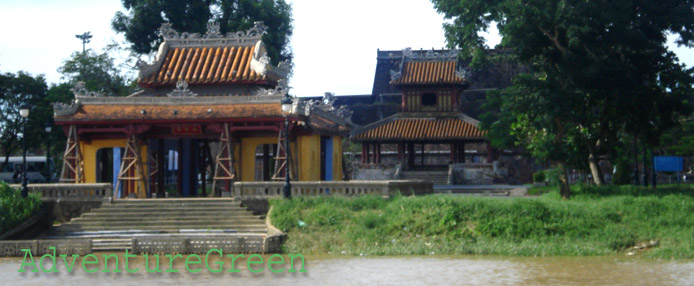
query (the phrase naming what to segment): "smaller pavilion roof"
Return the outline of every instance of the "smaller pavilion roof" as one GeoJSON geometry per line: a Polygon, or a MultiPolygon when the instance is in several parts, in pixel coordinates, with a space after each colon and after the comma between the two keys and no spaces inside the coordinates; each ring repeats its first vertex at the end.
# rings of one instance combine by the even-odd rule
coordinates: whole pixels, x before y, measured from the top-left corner
{"type": "Polygon", "coordinates": [[[438,141],[475,140],[486,140],[486,132],[478,128],[478,121],[461,113],[399,113],[382,120],[352,131],[351,139],[355,141],[438,141]]]}
{"type": "Polygon", "coordinates": [[[390,84],[395,86],[410,85],[450,84],[466,84],[467,80],[464,75],[464,71],[459,66],[459,62],[457,58],[458,50],[442,51],[435,51],[431,50],[426,53],[414,53],[408,49],[403,50],[402,62],[399,71],[393,71],[390,84]]]}

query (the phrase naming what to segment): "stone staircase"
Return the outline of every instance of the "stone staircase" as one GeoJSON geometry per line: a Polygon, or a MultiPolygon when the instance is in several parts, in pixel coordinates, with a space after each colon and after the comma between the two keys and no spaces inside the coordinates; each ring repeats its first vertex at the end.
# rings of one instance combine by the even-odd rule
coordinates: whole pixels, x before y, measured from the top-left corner
{"type": "Polygon", "coordinates": [[[406,180],[414,180],[431,181],[435,185],[448,185],[448,171],[403,171],[401,179],[406,180]]]}
{"type": "Polygon", "coordinates": [[[216,199],[134,199],[116,200],[111,203],[107,203],[65,223],[55,227],[45,239],[89,238],[92,242],[92,250],[97,251],[121,251],[128,249],[132,250],[133,238],[140,236],[183,236],[187,237],[223,235],[255,236],[259,235],[264,236],[268,232],[263,216],[255,215],[250,211],[240,205],[239,201],[232,199],[214,198],[216,199]]]}

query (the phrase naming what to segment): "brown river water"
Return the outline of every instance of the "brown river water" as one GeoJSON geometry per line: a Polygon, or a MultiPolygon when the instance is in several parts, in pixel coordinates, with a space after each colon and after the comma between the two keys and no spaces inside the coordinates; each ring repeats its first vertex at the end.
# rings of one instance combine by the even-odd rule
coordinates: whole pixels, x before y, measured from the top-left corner
{"type": "MultiPolygon", "coordinates": [[[[289,268],[287,255],[287,264],[275,264],[273,270],[285,267],[285,272],[275,273],[268,271],[267,264],[252,265],[254,270],[264,266],[265,272],[251,273],[244,259],[236,260],[239,273],[229,273],[231,259],[224,259],[221,273],[212,273],[205,268],[204,259],[202,254],[202,265],[191,265],[191,269],[201,268],[200,273],[188,273],[182,260],[174,260],[173,269],[179,269],[180,273],[149,273],[144,270],[144,257],[129,258],[129,269],[141,268],[135,273],[126,273],[122,259],[119,263],[120,273],[103,273],[103,259],[99,258],[99,272],[87,273],[82,268],[81,259],[77,259],[72,273],[68,273],[63,262],[58,258],[57,273],[31,273],[31,266],[26,273],[18,273],[23,258],[0,258],[0,285],[45,285],[49,284],[86,286],[107,285],[324,285],[694,285],[694,261],[667,261],[618,256],[602,257],[557,257],[541,258],[474,256],[406,256],[384,257],[322,256],[305,256],[306,273],[286,273],[289,268]]],[[[159,265],[164,272],[169,266],[168,258],[162,257],[159,265]]],[[[220,268],[213,263],[221,261],[210,256],[209,263],[213,269],[220,268]]],[[[51,264],[47,258],[44,264],[47,270],[51,264]]],[[[114,271],[113,261],[109,261],[109,269],[114,271]]],[[[269,259],[269,255],[263,255],[264,263],[269,259]]],[[[300,269],[298,259],[296,268],[300,269]]]]}

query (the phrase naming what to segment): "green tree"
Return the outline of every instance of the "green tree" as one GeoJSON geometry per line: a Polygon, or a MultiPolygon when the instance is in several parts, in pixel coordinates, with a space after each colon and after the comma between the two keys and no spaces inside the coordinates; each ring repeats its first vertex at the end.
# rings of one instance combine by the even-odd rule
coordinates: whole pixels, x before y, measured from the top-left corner
{"type": "Polygon", "coordinates": [[[75,52],[63,62],[62,66],[57,69],[62,74],[62,78],[66,80],[71,84],[79,82],[84,82],[87,90],[94,91],[102,91],[107,95],[126,96],[132,93],[136,87],[134,81],[128,78],[123,74],[107,51],[102,53],[97,53],[90,49],[83,52],[75,52]]]}
{"type": "Polygon", "coordinates": [[[45,136],[44,125],[49,118],[45,111],[49,108],[48,104],[45,100],[47,89],[45,78],[41,75],[34,77],[27,73],[21,71],[16,74],[10,73],[0,74],[0,147],[4,158],[0,165],[0,169],[3,169],[12,155],[20,152],[22,148],[22,138],[17,135],[23,132],[24,119],[20,117],[19,112],[20,107],[25,104],[29,105],[31,108],[30,116],[26,119],[27,128],[25,136],[28,148],[33,148],[41,146],[44,141],[45,136]]]}
{"type": "Polygon", "coordinates": [[[163,23],[171,23],[173,28],[180,32],[198,33],[205,34],[208,21],[215,21],[220,23],[220,29],[222,33],[246,30],[252,27],[255,21],[263,21],[268,28],[267,33],[263,37],[268,53],[274,64],[292,58],[292,54],[289,44],[292,32],[291,6],[282,0],[141,0],[123,0],[122,3],[127,12],[117,12],[112,21],[112,26],[115,31],[124,34],[127,41],[131,43],[131,48],[140,55],[156,51],[161,40],[157,34],[158,30],[163,23]]]}
{"type": "MultiPolygon", "coordinates": [[[[465,54],[484,47],[484,41],[479,33],[495,22],[502,38],[502,46],[513,50],[519,62],[527,68],[527,72],[518,76],[511,87],[491,96],[490,101],[497,103],[496,111],[483,119],[494,141],[507,141],[510,135],[516,144],[526,146],[535,156],[552,161],[560,168],[575,164],[576,158],[586,161],[597,184],[604,183],[597,159],[615,147],[619,132],[628,132],[655,142],[663,130],[676,124],[678,115],[689,112],[685,100],[692,91],[692,70],[687,70],[667,48],[667,33],[679,34],[678,43],[691,46],[694,42],[694,0],[634,1],[621,0],[575,1],[533,0],[529,1],[511,0],[432,0],[437,10],[450,20],[444,27],[449,45],[460,47],[465,54]],[[505,140],[496,140],[495,135],[505,140]]],[[[563,171],[562,196],[568,199],[570,192],[563,171]]]]}

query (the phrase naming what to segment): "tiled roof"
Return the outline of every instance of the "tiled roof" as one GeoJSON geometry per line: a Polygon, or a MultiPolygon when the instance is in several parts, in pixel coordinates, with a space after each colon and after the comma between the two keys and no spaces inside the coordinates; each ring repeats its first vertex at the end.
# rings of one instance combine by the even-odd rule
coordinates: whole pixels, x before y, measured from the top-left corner
{"type": "Polygon", "coordinates": [[[55,116],[56,122],[89,121],[128,121],[141,122],[151,120],[202,120],[217,119],[240,118],[265,118],[276,117],[280,118],[282,115],[280,102],[275,103],[233,104],[212,104],[190,105],[103,105],[84,105],[80,106],[76,113],[68,116],[55,116]]]}
{"type": "Polygon", "coordinates": [[[169,48],[163,62],[157,71],[139,80],[140,85],[145,87],[149,86],[172,85],[181,79],[191,84],[218,84],[243,82],[256,83],[265,81],[265,76],[259,75],[251,69],[250,66],[255,46],[240,46],[204,47],[179,47],[169,48]]]}
{"type": "Polygon", "coordinates": [[[447,61],[415,61],[402,63],[403,65],[400,78],[396,79],[390,83],[394,85],[415,84],[458,84],[463,83],[465,79],[457,75],[456,72],[457,60],[449,60],[447,61]]]}
{"type": "Polygon", "coordinates": [[[486,131],[480,130],[477,126],[477,122],[461,114],[458,116],[424,116],[395,114],[395,115],[365,127],[360,130],[356,130],[351,139],[358,141],[394,141],[409,140],[416,141],[439,140],[443,141],[468,139],[479,140],[484,140],[486,136],[486,131]]]}

